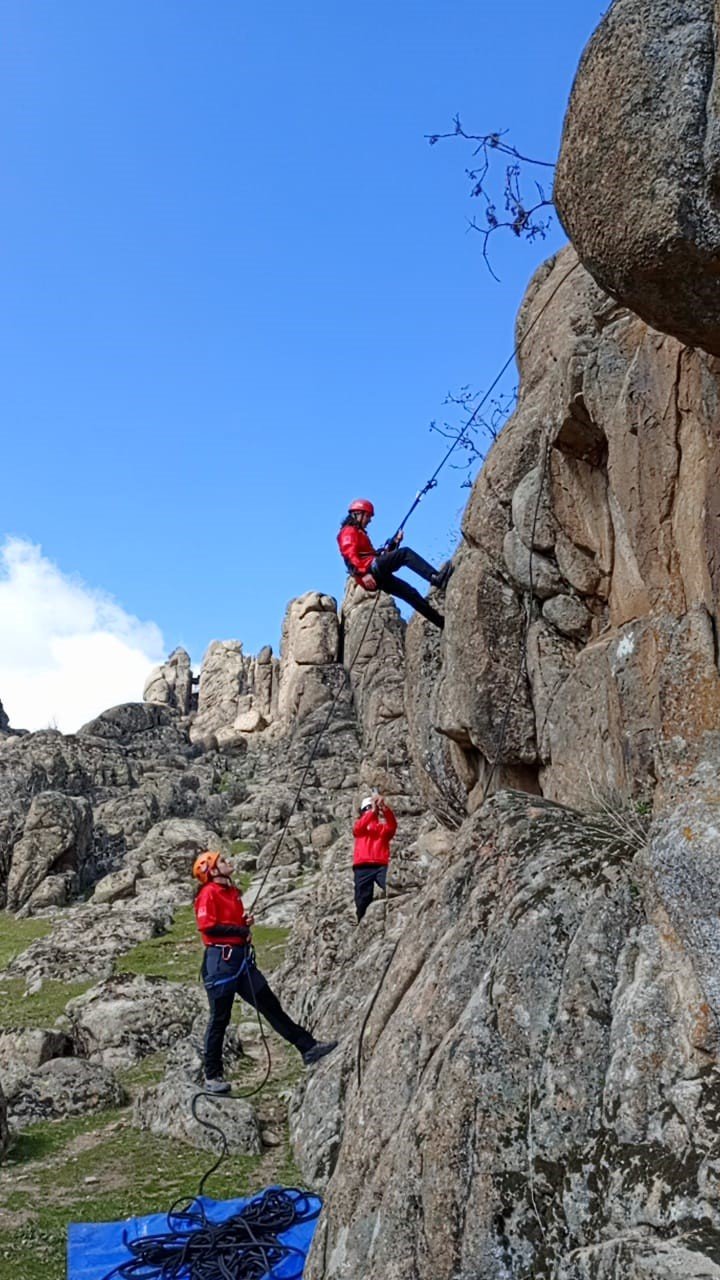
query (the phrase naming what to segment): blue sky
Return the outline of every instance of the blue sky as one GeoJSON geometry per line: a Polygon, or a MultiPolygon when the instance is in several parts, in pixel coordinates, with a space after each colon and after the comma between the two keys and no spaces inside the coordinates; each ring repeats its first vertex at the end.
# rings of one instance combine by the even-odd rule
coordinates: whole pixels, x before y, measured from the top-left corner
{"type": "MultiPolygon", "coordinates": [[[[527,246],[498,235],[492,249],[498,285],[482,265],[479,236],[465,230],[476,207],[467,197],[468,150],[452,141],[429,148],[424,135],[449,128],[456,111],[475,133],[505,128],[521,150],[552,160],[556,154],[567,96],[582,48],[601,16],[600,4],[516,4],[509,9],[459,0],[321,0],[249,4],[240,0],[4,0],[0,82],[0,232],[4,249],[5,304],[0,321],[0,396],[4,431],[0,541],[34,545],[62,579],[79,580],[155,631],[167,651],[182,643],[198,658],[212,638],[240,637],[249,651],[277,641],[286,602],[309,588],[341,595],[345,578],[334,540],[341,514],[352,496],[372,496],[379,514],[372,531],[389,534],[441,456],[444,442],[427,430],[446,393],[468,383],[484,389],[512,348],[514,315],[533,267],[564,239],[557,227],[544,244],[527,246]]],[[[407,541],[437,561],[450,552],[464,498],[459,473],[448,471],[408,526],[407,541]]],[[[0,641],[0,697],[10,711],[13,675],[0,641]]]]}

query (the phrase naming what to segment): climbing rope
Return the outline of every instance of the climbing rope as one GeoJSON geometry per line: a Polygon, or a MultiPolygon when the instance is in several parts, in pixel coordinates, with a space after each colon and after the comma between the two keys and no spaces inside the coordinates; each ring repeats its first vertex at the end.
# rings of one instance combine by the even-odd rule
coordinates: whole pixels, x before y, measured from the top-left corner
{"type": "MultiPolygon", "coordinates": [[[[361,652],[374,616],[380,593],[378,592],[368,611],[368,617],[354,655],[347,668],[343,667],[343,677],[326,717],[315,738],[312,750],[300,779],[290,810],[253,903],[253,913],[261,892],[287,832],[322,737],[330,723],[336,706],[361,652]]],[[[257,1020],[265,1051],[267,1063],[264,1078],[249,1091],[235,1094],[231,1097],[199,1090],[193,1096],[191,1103],[191,1112],[198,1124],[220,1135],[221,1149],[213,1165],[203,1174],[196,1195],[201,1196],[207,1181],[215,1173],[229,1153],[227,1136],[222,1126],[201,1117],[197,1109],[202,1098],[218,1099],[224,1096],[228,1101],[245,1100],[257,1094],[263,1089],[269,1078],[272,1066],[270,1049],[256,1002],[254,989],[251,982],[250,987],[257,1020]]],[[[377,652],[382,637],[380,633],[373,658],[377,652]]]]}
{"type": "MultiPolygon", "coordinates": [[[[254,912],[289,828],[317,751],[362,649],[373,619],[379,598],[378,592],[369,610],[366,624],[352,660],[343,670],[343,677],[327,714],[316,736],[286,819],[253,902],[254,912]]],[[[425,494],[437,485],[437,478],[451,456],[471,427],[473,422],[561,287],[580,265],[579,259],[561,277],[476,407],[462,431],[448,449],[430,478],[419,492],[397,529],[396,535],[402,531],[425,494]]],[[[546,438],[537,502],[534,513],[529,560],[529,602],[518,669],[503,718],[494,759],[484,787],[482,802],[486,799],[503,747],[512,703],[526,664],[528,635],[531,617],[533,585],[533,543],[541,498],[549,446],[546,438]]],[[[363,1020],[358,1040],[357,1059],[358,1088],[362,1081],[362,1046],[367,1024],[399,945],[398,938],[391,952],[363,1020]]],[[[205,1094],[200,1092],[193,1097],[193,1114],[199,1122],[222,1133],[223,1148],[217,1161],[202,1179],[201,1186],[220,1165],[227,1154],[227,1139],[220,1127],[201,1120],[196,1111],[197,1099],[205,1094]]],[[[262,1082],[248,1097],[261,1090],[269,1077],[270,1065],[262,1082]]],[[[270,1057],[259,1013],[256,1011],[270,1064],[270,1057]]]]}
{"type": "Polygon", "coordinates": [[[404,530],[405,525],[425,495],[437,486],[437,478],[453,453],[468,433],[481,410],[528,338],[547,308],[569,276],[581,265],[578,259],[556,285],[531,323],[514,347],[512,352],[487,390],[484,394],[465,425],[445,454],[430,478],[418,492],[414,500],[397,529],[395,536],[404,530]]]}
{"type": "MultiPolygon", "coordinates": [[[[317,734],[294,796],[290,809],[252,904],[252,911],[255,912],[259,898],[267,881],[271,869],[276,859],[289,828],[293,816],[303,790],[305,782],[323,736],[330,724],[336,707],[343,693],[360,654],[374,617],[380,594],[378,590],[368,612],[368,617],[358,645],[351,661],[347,666],[343,666],[343,675],[337,691],[332,701],[326,717],[317,734]]],[[[376,654],[382,636],[380,634],[375,652],[376,654]]]]}
{"type": "MultiPolygon", "coordinates": [[[[529,599],[521,645],[518,668],[504,713],[493,761],[482,794],[481,807],[487,798],[503,747],[513,701],[527,662],[527,642],[531,621],[533,590],[533,553],[536,528],[539,512],[550,445],[549,435],[545,434],[543,456],[537,497],[533,516],[529,554],[529,599]]],[[[460,434],[447,451],[436,471],[415,499],[399,528],[403,527],[423,497],[437,482],[437,476],[470,427],[474,419],[562,286],[581,264],[578,259],[560,279],[527,329],[460,434]]],[[[365,1030],[399,945],[398,938],[385,965],[361,1026],[356,1057],[356,1068],[358,1089],[362,1082],[362,1052],[365,1030]]]]}
{"type": "Polygon", "coordinates": [[[301,1249],[280,1240],[280,1236],[297,1226],[318,1218],[321,1205],[320,1199],[296,1188],[270,1188],[250,1201],[242,1210],[221,1222],[209,1221],[203,1204],[195,1199],[182,1211],[173,1206],[167,1215],[167,1231],[130,1240],[124,1234],[124,1244],[131,1257],[108,1272],[101,1280],[254,1280],[273,1275],[279,1265],[297,1258],[299,1267],[295,1272],[282,1271],[286,1280],[301,1280],[306,1256],[301,1249]]]}
{"type": "MultiPolygon", "coordinates": [[[[543,451],[537,497],[532,522],[528,563],[529,597],[526,613],[517,672],[505,709],[493,761],[484,787],[480,807],[486,800],[503,747],[512,704],[523,673],[527,665],[527,641],[532,618],[533,580],[533,549],[537,522],[542,495],[550,444],[547,433],[543,443],[543,451]]],[[[356,1058],[356,1070],[358,1089],[362,1083],[362,1050],[365,1031],[372,1012],[400,943],[399,937],[393,946],[363,1020],[359,1034],[356,1058]]]]}

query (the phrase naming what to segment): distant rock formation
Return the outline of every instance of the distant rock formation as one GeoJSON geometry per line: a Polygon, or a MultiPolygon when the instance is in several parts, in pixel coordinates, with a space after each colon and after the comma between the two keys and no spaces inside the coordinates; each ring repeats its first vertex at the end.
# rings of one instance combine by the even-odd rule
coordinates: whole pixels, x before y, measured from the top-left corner
{"type": "Polygon", "coordinates": [[[144,701],[158,703],[172,708],[184,716],[190,712],[192,696],[192,675],[190,658],[186,650],[178,646],[164,663],[153,670],[147,680],[143,692],[144,701]]]}
{"type": "Polygon", "coordinates": [[[720,88],[716,60],[719,34],[717,7],[709,0],[615,0],[589,43],[578,70],[565,123],[554,194],[560,217],[586,268],[609,294],[641,316],[648,324],[689,344],[720,356],[720,88]]]}

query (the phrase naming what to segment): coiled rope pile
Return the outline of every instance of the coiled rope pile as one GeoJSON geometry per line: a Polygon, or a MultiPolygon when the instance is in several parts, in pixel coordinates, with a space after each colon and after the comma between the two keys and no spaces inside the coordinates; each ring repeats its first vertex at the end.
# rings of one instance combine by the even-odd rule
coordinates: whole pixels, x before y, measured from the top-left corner
{"type": "Polygon", "coordinates": [[[220,1222],[209,1221],[202,1202],[194,1200],[186,1210],[171,1209],[167,1216],[168,1231],[131,1240],[125,1237],[124,1243],[131,1257],[108,1272],[102,1280],[256,1280],[273,1275],[280,1264],[298,1258],[298,1270],[283,1270],[283,1280],[301,1280],[305,1260],[305,1251],[280,1240],[280,1236],[300,1224],[312,1221],[319,1215],[321,1202],[318,1198],[296,1188],[270,1188],[250,1201],[242,1210],[220,1222]]]}

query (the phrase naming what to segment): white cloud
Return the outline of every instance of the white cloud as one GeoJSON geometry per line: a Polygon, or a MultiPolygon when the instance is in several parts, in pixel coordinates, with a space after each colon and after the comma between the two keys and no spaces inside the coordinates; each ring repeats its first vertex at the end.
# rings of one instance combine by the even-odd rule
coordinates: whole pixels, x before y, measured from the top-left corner
{"type": "Polygon", "coordinates": [[[71,732],[109,706],[141,699],[144,682],[151,668],[163,660],[164,648],[162,633],[155,623],[144,623],[129,614],[106,593],[64,573],[42,554],[42,549],[25,540],[10,537],[0,548],[0,699],[13,727],[35,730],[53,724],[64,732],[71,732]]]}

